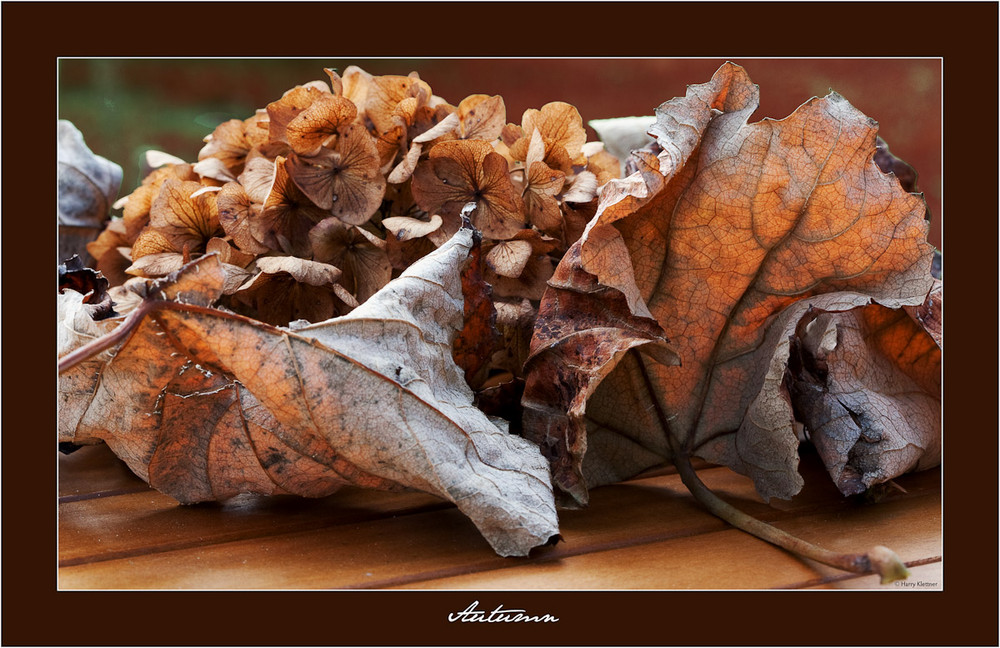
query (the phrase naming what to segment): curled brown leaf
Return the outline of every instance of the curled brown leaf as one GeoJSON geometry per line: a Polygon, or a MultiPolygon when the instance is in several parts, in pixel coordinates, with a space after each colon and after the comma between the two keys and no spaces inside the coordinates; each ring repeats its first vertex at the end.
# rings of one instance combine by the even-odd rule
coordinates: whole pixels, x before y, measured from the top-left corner
{"type": "Polygon", "coordinates": [[[846,495],[858,494],[909,471],[925,469],[939,464],[941,453],[940,416],[941,350],[930,334],[903,309],[891,309],[873,304],[842,312],[829,312],[813,309],[799,322],[788,383],[797,418],[802,421],[836,485],[846,495]]]}
{"type": "MultiPolygon", "coordinates": [[[[884,175],[872,162],[876,125],[837,94],[809,101],[784,120],[746,124],[757,105],[757,90],[742,68],[728,63],[707,83],[690,87],[686,96],[662,104],[650,132],[656,136],[660,153],[639,154],[639,172],[604,186],[597,212],[578,244],[579,249],[562,260],[576,269],[559,275],[581,280],[552,287],[556,303],[567,304],[599,287],[618,291],[632,315],[657,323],[682,361],[679,366],[659,362],[644,354],[609,355],[599,388],[573,386],[566,404],[570,419],[556,417],[563,440],[552,440],[549,424],[537,420],[532,438],[570,449],[576,472],[566,488],[580,499],[582,473],[590,485],[617,479],[674,456],[699,456],[752,475],[763,497],[791,497],[800,487],[792,417],[777,421],[764,441],[742,426],[761,383],[756,355],[775,320],[792,305],[825,293],[852,290],[892,308],[921,302],[929,289],[931,249],[926,242],[923,199],[904,191],[894,177],[884,175]],[[637,413],[626,421],[617,414],[624,411],[637,413]]],[[[566,315],[561,308],[538,317],[536,333],[566,315]]],[[[617,330],[618,313],[609,312],[602,329],[617,330]]],[[[537,364],[565,362],[557,357],[566,349],[537,364]]]]}

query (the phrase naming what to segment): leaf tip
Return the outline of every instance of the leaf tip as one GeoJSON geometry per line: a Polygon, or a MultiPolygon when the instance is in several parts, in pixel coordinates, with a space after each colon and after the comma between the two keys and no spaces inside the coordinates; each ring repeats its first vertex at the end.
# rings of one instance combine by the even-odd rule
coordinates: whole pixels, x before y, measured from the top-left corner
{"type": "Polygon", "coordinates": [[[462,219],[463,227],[472,228],[471,217],[472,213],[477,209],[478,203],[471,201],[465,204],[460,211],[460,215],[462,219]]]}
{"type": "Polygon", "coordinates": [[[477,202],[468,202],[463,207],[460,212],[462,224],[461,229],[471,231],[474,245],[478,246],[482,240],[482,233],[473,225],[471,218],[472,213],[476,211],[478,204],[477,202]]]}

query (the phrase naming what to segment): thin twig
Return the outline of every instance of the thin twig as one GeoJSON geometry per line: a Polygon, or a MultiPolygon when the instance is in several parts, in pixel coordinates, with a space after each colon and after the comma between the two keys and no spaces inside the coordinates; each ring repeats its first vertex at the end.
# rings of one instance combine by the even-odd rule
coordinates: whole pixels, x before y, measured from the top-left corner
{"type": "Polygon", "coordinates": [[[158,299],[146,299],[139,306],[125,317],[119,326],[108,333],[78,348],[59,359],[59,373],[66,371],[83,361],[119,344],[123,343],[136,328],[145,316],[158,311],[175,311],[193,313],[210,314],[215,317],[248,323],[260,329],[274,333],[289,334],[288,331],[240,314],[218,310],[201,305],[158,299]]]}

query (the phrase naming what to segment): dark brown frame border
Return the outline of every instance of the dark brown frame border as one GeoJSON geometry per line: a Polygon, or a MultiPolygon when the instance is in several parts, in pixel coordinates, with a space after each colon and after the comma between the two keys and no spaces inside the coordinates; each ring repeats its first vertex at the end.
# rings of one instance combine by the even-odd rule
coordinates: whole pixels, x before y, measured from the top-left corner
{"type": "Polygon", "coordinates": [[[3,425],[3,645],[826,645],[825,627],[857,626],[850,645],[997,645],[997,617],[978,618],[973,610],[997,610],[997,386],[994,379],[997,212],[997,5],[993,3],[446,3],[304,3],[3,3],[3,86],[5,92],[3,203],[4,370],[3,425]],[[504,603],[559,616],[559,624],[499,625],[447,624],[447,613],[467,606],[468,592],[250,592],[62,593],[55,590],[55,466],[51,432],[55,426],[54,315],[52,253],[56,238],[52,207],[56,56],[325,56],[333,51],[370,56],[944,56],[946,210],[949,288],[948,323],[952,332],[945,370],[945,426],[949,434],[945,479],[945,591],[904,594],[889,592],[805,593],[783,592],[564,592],[482,593],[482,607],[504,603]]]}

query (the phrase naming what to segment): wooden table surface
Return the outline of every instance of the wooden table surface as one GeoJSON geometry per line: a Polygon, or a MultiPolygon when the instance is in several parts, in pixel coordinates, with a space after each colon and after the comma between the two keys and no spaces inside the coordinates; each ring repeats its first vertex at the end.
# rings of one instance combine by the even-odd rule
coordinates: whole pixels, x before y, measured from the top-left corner
{"type": "MultiPolygon", "coordinates": [[[[901,585],[880,585],[877,577],[848,574],[791,555],[729,526],[701,509],[671,470],[661,470],[621,484],[594,489],[589,509],[559,512],[563,543],[534,550],[529,558],[499,558],[453,505],[423,493],[391,493],[348,488],[324,499],[241,496],[225,503],[184,506],[146,486],[103,446],[93,446],[59,458],[59,589],[64,590],[125,589],[341,589],[560,590],[893,588],[901,585]]],[[[800,468],[806,480],[806,489],[792,500],[763,504],[749,481],[725,468],[706,466],[698,471],[708,486],[741,509],[822,546],[839,551],[863,551],[878,543],[891,547],[912,569],[908,587],[943,588],[940,469],[902,476],[882,501],[872,504],[840,496],[813,454],[805,454],[800,468]]]]}

